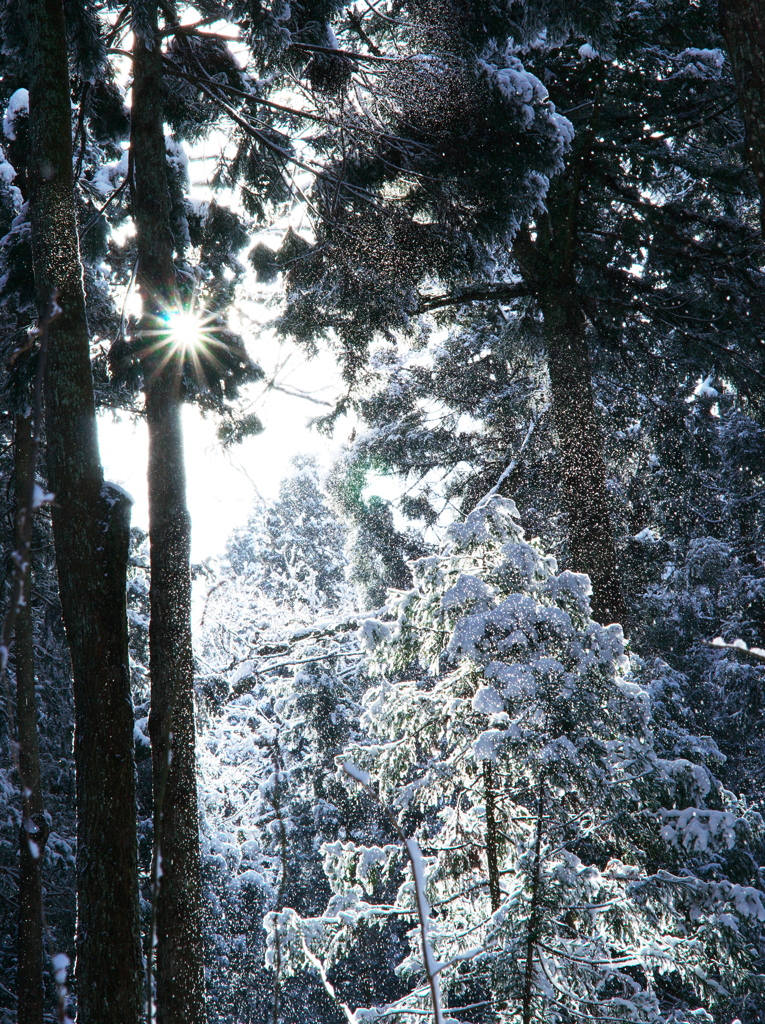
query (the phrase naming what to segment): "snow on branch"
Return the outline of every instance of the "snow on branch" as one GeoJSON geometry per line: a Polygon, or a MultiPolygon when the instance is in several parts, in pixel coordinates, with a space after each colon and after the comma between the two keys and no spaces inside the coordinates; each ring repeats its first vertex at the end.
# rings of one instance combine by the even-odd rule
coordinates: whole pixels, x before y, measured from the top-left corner
{"type": "Polygon", "coordinates": [[[760,661],[765,661],[765,649],[756,646],[750,647],[742,639],[736,639],[731,642],[727,642],[721,637],[716,637],[710,642],[706,642],[704,646],[725,650],[733,651],[737,653],[748,655],[760,661]]]}

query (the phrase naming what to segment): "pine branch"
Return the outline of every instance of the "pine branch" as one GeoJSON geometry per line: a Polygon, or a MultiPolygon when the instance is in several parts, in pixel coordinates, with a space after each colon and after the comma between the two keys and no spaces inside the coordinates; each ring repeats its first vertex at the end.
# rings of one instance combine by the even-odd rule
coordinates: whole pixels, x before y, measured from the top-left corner
{"type": "MultiPolygon", "coordinates": [[[[221,82],[215,82],[216,88],[231,95],[245,99],[253,103],[283,112],[298,117],[310,120],[321,124],[336,125],[337,123],[329,118],[307,111],[292,107],[259,97],[253,94],[221,82]]],[[[163,59],[165,66],[165,73],[188,81],[192,84],[202,85],[204,80],[198,76],[180,68],[169,56],[163,54],[163,59]]]]}
{"type": "Polygon", "coordinates": [[[299,398],[313,403],[332,408],[334,403],[316,398],[308,393],[304,391],[289,388],[283,385],[270,382],[267,387],[267,390],[272,390],[279,391],[293,397],[299,398]]]}
{"type": "Polygon", "coordinates": [[[198,79],[198,85],[201,91],[206,95],[241,128],[248,134],[255,138],[269,151],[283,160],[315,176],[330,181],[338,180],[326,177],[321,167],[314,167],[301,160],[289,151],[273,142],[264,131],[260,130],[212,90],[218,88],[218,83],[213,80],[199,63],[195,61],[204,77],[198,79]]]}
{"type": "MultiPolygon", "coordinates": [[[[222,20],[220,16],[212,15],[190,24],[181,24],[173,23],[168,25],[158,33],[160,38],[163,38],[174,35],[180,35],[199,34],[203,37],[217,38],[213,33],[209,35],[198,33],[198,29],[222,20]]],[[[239,38],[228,41],[233,41],[242,42],[239,38]]]]}
{"type": "Polygon", "coordinates": [[[80,233],[80,243],[101,218],[105,212],[112,203],[125,189],[130,179],[130,174],[128,173],[118,187],[113,190],[103,204],[87,223],[80,233]]]}
{"type": "Polygon", "coordinates": [[[360,38],[369,48],[372,54],[376,56],[382,56],[382,52],[376,45],[365,31],[362,24],[362,16],[352,9],[349,9],[348,13],[349,23],[352,29],[358,34],[360,38]]]}
{"type": "Polygon", "coordinates": [[[433,298],[426,298],[421,302],[417,312],[422,313],[449,306],[464,305],[476,301],[508,302],[520,297],[528,297],[533,294],[528,285],[522,282],[495,285],[484,288],[475,288],[451,295],[437,296],[433,298]]]}
{"type": "Polygon", "coordinates": [[[362,54],[355,51],[302,43],[292,41],[287,48],[309,52],[313,52],[350,59],[366,61],[374,63],[393,64],[400,64],[418,59],[418,54],[406,57],[387,57],[368,54],[362,54]]]}
{"type": "Polygon", "coordinates": [[[721,637],[717,637],[711,641],[703,641],[703,645],[717,650],[725,650],[752,657],[757,661],[765,662],[765,649],[756,646],[752,647],[747,646],[743,640],[737,639],[732,642],[725,642],[721,637]]]}

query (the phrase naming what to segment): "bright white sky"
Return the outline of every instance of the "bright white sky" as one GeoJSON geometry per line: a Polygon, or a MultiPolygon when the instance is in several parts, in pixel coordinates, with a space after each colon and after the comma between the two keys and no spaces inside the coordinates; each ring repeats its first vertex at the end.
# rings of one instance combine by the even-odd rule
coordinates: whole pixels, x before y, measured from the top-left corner
{"type": "MultiPolygon", "coordinates": [[[[291,390],[303,391],[328,404],[322,405],[274,389],[265,394],[262,383],[243,393],[253,399],[252,407],[266,427],[261,435],[251,438],[225,452],[217,441],[215,417],[204,418],[193,406],[184,407],[184,422],[188,504],[192,520],[192,561],[221,553],[233,528],[244,523],[259,495],[268,500],[277,497],[280,481],[290,472],[290,461],[296,454],[313,453],[326,469],[352,428],[347,422],[338,424],[335,439],[328,439],[309,427],[310,420],[329,411],[342,386],[334,359],[327,355],[308,361],[300,350],[286,343],[281,346],[263,324],[276,315],[276,308],[259,300],[268,297],[250,271],[245,278],[243,308],[230,310],[229,325],[243,337],[250,356],[262,366],[268,380],[275,375],[277,383],[291,390]]],[[[98,421],[101,452],[106,477],[124,487],[135,499],[132,521],[135,526],[148,530],[148,511],[146,489],[147,435],[145,423],[105,412],[98,421]]],[[[221,131],[204,138],[192,153],[187,148],[191,200],[206,201],[212,197],[208,183],[228,142],[221,131]]],[[[289,224],[305,236],[311,235],[304,213],[299,208],[258,238],[276,250],[289,224]]],[[[225,189],[215,196],[217,202],[237,207],[237,197],[225,189]]],[[[141,305],[135,292],[128,298],[127,310],[138,314],[141,305]]],[[[240,256],[246,266],[246,251],[240,256]]]]}
{"type": "MultiPolygon", "coordinates": [[[[272,389],[264,394],[263,384],[251,386],[252,407],[265,426],[264,432],[225,452],[217,441],[215,417],[204,418],[193,406],[183,408],[187,475],[187,499],[192,521],[192,561],[222,553],[232,529],[245,523],[253,504],[277,497],[280,482],[290,473],[290,459],[299,454],[315,454],[320,464],[327,470],[355,424],[345,419],[337,423],[334,438],[328,439],[309,426],[310,420],[326,413],[343,389],[335,361],[329,354],[310,361],[294,346],[280,345],[262,324],[275,316],[277,311],[258,300],[264,295],[251,273],[247,275],[245,309],[232,309],[228,324],[243,337],[251,357],[263,367],[268,380],[275,374],[277,383],[293,391],[303,391],[328,404],[322,405],[272,389]]],[[[106,413],[99,418],[101,453],[106,477],[124,487],[135,499],[132,521],[135,526],[148,530],[148,513],[146,489],[147,433],[145,423],[106,413]]],[[[228,142],[222,132],[213,132],[187,153],[191,200],[210,200],[209,181],[228,142]]],[[[289,224],[305,237],[310,237],[310,226],[303,210],[298,207],[259,239],[276,250],[289,224]]],[[[375,480],[375,492],[392,497],[400,491],[391,480],[375,480]]],[[[237,206],[237,196],[224,190],[215,196],[218,203],[237,206]]],[[[128,299],[128,311],[139,312],[137,294],[128,299]]],[[[128,63],[121,69],[127,79],[128,63]]],[[[230,46],[236,57],[237,45],[230,46]]]]}
{"type": "MultiPolygon", "coordinates": [[[[296,454],[313,453],[327,469],[351,427],[341,421],[334,439],[328,439],[309,427],[309,421],[328,409],[273,389],[253,405],[265,426],[265,431],[224,452],[216,438],[216,420],[211,416],[204,418],[194,406],[184,406],[184,424],[188,503],[192,521],[192,561],[197,561],[222,552],[233,527],[244,524],[259,494],[266,499],[276,498],[281,480],[290,472],[290,461],[296,454]]],[[[99,434],[106,477],[128,490],[135,500],[132,521],[135,526],[148,530],[148,511],[146,490],[147,434],[145,422],[105,413],[99,419],[99,434]]],[[[333,361],[327,357],[308,362],[295,350],[278,380],[288,387],[306,390],[320,398],[331,399],[339,391],[339,379],[333,361]]],[[[252,385],[253,397],[263,392],[263,385],[252,385]]],[[[257,346],[250,346],[252,356],[258,361],[257,346]]],[[[269,360],[262,358],[264,369],[269,373],[269,360]]]]}

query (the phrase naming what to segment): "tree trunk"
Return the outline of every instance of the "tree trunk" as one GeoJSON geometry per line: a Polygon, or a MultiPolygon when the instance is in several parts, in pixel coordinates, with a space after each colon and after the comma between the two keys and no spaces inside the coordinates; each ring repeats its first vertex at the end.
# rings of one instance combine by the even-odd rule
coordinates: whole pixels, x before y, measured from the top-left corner
{"type": "Polygon", "coordinates": [[[501,903],[501,897],[498,848],[498,832],[496,820],[496,807],[493,769],[490,761],[483,761],[483,772],[485,796],[487,865],[490,897],[492,912],[496,913],[501,903]]]}
{"type": "Polygon", "coordinates": [[[623,621],[624,611],[602,449],[595,414],[589,349],[585,333],[584,317],[573,288],[558,287],[547,290],[540,297],[544,319],[544,330],[554,418],[559,440],[562,464],[563,502],[569,525],[569,550],[572,570],[590,575],[593,589],[592,607],[594,617],[602,622],[623,621]]]}
{"type": "MultiPolygon", "coordinates": [[[[16,614],[14,646],[18,756],[23,819],[20,831],[18,953],[17,992],[18,996],[18,1024],[43,1024],[44,1005],[43,986],[43,924],[41,866],[48,833],[43,804],[38,736],[33,641],[33,622],[30,598],[31,574],[28,570],[24,595],[16,614]]],[[[21,518],[26,512],[26,487],[32,451],[32,417],[19,415],[16,419],[14,451],[17,527],[17,551],[21,550],[21,518]]]]}
{"type": "Polygon", "coordinates": [[[157,1020],[162,1024],[204,1024],[205,1013],[200,864],[196,771],[193,681],[194,677],[190,621],[190,521],[185,505],[185,480],[180,412],[175,375],[167,372],[147,388],[146,405],[149,428],[149,497],[151,570],[150,609],[151,736],[155,802],[155,826],[162,869],[156,911],[157,958],[156,987],[157,1020]]]}
{"type": "Polygon", "coordinates": [[[577,224],[582,203],[586,201],[583,188],[601,115],[606,66],[599,60],[594,62],[592,85],[592,113],[589,128],[577,133],[576,148],[566,173],[554,180],[548,196],[546,214],[539,218],[534,235],[528,228],[518,232],[513,249],[524,279],[538,299],[544,322],[543,329],[550,380],[553,416],[559,442],[562,467],[563,505],[570,526],[568,539],[571,570],[589,575],[593,587],[592,612],[600,622],[623,622],[625,617],[601,440],[597,426],[592,385],[592,371],[585,319],[577,292],[577,224]]]}
{"type": "Polygon", "coordinates": [[[161,315],[177,303],[162,108],[162,57],[157,28],[157,4],[144,14],[153,36],[147,41],[136,27],[133,60],[133,97],[131,138],[134,172],[133,198],[138,248],[138,284],[143,301],[142,336],[146,409],[149,434],[150,606],[151,741],[154,782],[155,874],[162,860],[156,895],[156,1003],[158,1024],[203,1024],[205,1017],[204,975],[194,718],[193,663],[190,616],[190,521],[187,506],[181,415],[182,395],[182,353],[162,352],[161,315]]]}
{"type": "Polygon", "coordinates": [[[533,1013],[533,997],[534,993],[533,978],[533,969],[536,944],[539,938],[540,922],[541,851],[544,807],[544,783],[541,779],[539,785],[538,806],[530,907],[526,947],[526,954],[522,1000],[522,1024],[531,1024],[533,1013]]]}
{"type": "Polygon", "coordinates": [[[720,26],[725,39],[737,87],[739,102],[746,131],[746,145],[747,159],[757,179],[760,195],[761,229],[765,238],[765,3],[761,0],[719,0],[720,26]]]}
{"type": "Polygon", "coordinates": [[[63,312],[52,324],[45,388],[49,485],[54,494],[53,525],[61,602],[73,668],[75,715],[75,761],[77,777],[77,978],[78,1018],[84,1024],[135,1024],[141,1018],[141,962],[138,906],[132,712],[127,641],[126,585],[130,500],[122,491],[104,484],[97,439],[86,314],[73,199],[71,116],[64,15],[61,0],[24,0],[30,72],[30,204],[35,282],[40,310],[46,307],[56,287],[63,312]]]}

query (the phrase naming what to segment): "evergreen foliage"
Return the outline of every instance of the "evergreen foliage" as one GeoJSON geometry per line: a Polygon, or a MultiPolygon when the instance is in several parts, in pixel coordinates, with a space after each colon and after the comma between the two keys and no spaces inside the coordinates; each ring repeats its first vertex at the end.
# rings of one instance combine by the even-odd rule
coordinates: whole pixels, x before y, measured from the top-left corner
{"type": "Polygon", "coordinates": [[[247,576],[251,587],[266,598],[295,612],[325,613],[348,603],[349,593],[345,578],[344,548],[346,531],[343,523],[330,507],[321,487],[316,461],[309,457],[297,457],[293,462],[292,473],[282,482],[278,499],[264,506],[257,506],[246,526],[236,531],[227,544],[227,560],[234,574],[239,577],[247,576]]]}
{"type": "Polygon", "coordinates": [[[306,999],[319,1020],[336,1021],[336,1009],[311,978],[287,980],[262,972],[265,940],[260,923],[268,912],[286,905],[317,913],[328,893],[317,848],[322,838],[330,840],[346,817],[345,791],[332,780],[332,762],[357,716],[359,650],[355,637],[356,617],[348,603],[350,589],[342,580],[344,527],[328,508],[311,458],[297,459],[291,476],[284,481],[279,499],[252,515],[247,527],[232,535],[223,567],[210,570],[198,655],[204,670],[196,685],[201,708],[201,770],[205,882],[209,899],[208,941],[215,956],[210,982],[212,1011],[220,1021],[257,1021],[274,1012],[284,1021],[303,1020],[306,999]]]}
{"type": "MultiPolygon", "coordinates": [[[[569,572],[557,573],[555,561],[523,538],[513,502],[493,497],[452,528],[450,546],[416,564],[414,590],[394,595],[388,609],[394,623],[368,620],[360,631],[371,655],[372,685],[363,698],[362,740],[348,744],[341,757],[358,765],[424,852],[432,916],[429,928],[449,1017],[466,1008],[479,1019],[527,1020],[712,1020],[707,1014],[758,1014],[753,975],[765,912],[752,850],[762,842],[761,817],[718,784],[707,765],[718,757],[713,744],[655,721],[651,675],[638,661],[630,667],[619,626],[601,627],[589,618],[588,580],[569,572]]],[[[328,968],[363,928],[381,928],[392,916],[412,920],[413,882],[402,861],[400,845],[336,841],[322,847],[333,895],[323,916],[302,919],[291,909],[270,918],[270,949],[288,946],[292,964],[328,968]],[[385,899],[386,880],[404,870],[395,900],[385,899]]],[[[397,968],[410,990],[397,1004],[355,1010],[356,1019],[376,1020],[395,1011],[407,1018],[428,1009],[418,926],[409,933],[410,951],[397,968]]]]}
{"type": "MultiPolygon", "coordinates": [[[[650,392],[669,366],[679,387],[714,368],[755,400],[761,374],[759,337],[763,310],[754,209],[754,184],[742,169],[740,153],[730,144],[738,129],[731,108],[732,84],[724,68],[709,10],[682,4],[674,17],[669,4],[655,15],[634,16],[627,8],[612,26],[604,56],[569,36],[555,36],[522,51],[561,109],[569,111],[578,136],[563,173],[553,180],[544,209],[520,232],[510,253],[495,249],[494,264],[484,278],[466,279],[452,301],[482,297],[502,302],[502,316],[489,310],[464,315],[450,343],[433,342],[423,357],[384,352],[372,363],[374,391],[367,374],[357,408],[376,433],[357,446],[359,459],[378,456],[406,471],[426,472],[436,460],[455,466],[461,453],[447,422],[430,432],[421,423],[433,401],[444,405],[452,417],[471,406],[481,421],[480,436],[493,439],[493,451],[474,469],[488,490],[520,446],[494,423],[514,418],[513,396],[501,386],[517,365],[538,357],[545,308],[539,292],[560,275],[563,250],[569,251],[578,299],[583,307],[597,384],[607,375],[629,376],[632,392],[650,392]],[[400,377],[394,368],[402,358],[407,365],[402,414],[416,399],[419,409],[406,435],[397,430],[400,377]],[[494,480],[482,468],[489,462],[494,480]],[[513,288],[523,296],[511,301],[513,288]]],[[[462,446],[468,463],[474,462],[467,438],[462,446]]],[[[478,500],[481,492],[471,489],[468,498],[478,500]]],[[[426,294],[419,307],[429,308],[426,294]]]]}
{"type": "MultiPolygon", "coordinates": [[[[336,354],[346,389],[320,429],[351,413],[357,428],[325,484],[313,459],[296,459],[275,501],[261,502],[229,541],[225,558],[194,568],[205,599],[195,604],[196,715],[208,1019],[224,1024],[434,1019],[423,926],[438,962],[444,1014],[449,1021],[763,1024],[763,842],[765,583],[763,533],[763,276],[756,85],[743,66],[760,67],[739,22],[747,2],[608,0],[199,0],[159,5],[171,259],[180,305],[203,320],[205,347],[182,344],[182,397],[214,415],[223,447],[263,429],[242,390],[262,377],[255,340],[229,326],[229,313],[260,298],[252,279],[269,286],[280,332],[311,355],[324,345],[336,354]],[[219,154],[203,199],[191,184],[188,161],[219,154]],[[423,852],[428,922],[418,921],[412,851],[423,852]],[[398,502],[374,495],[377,476],[402,481],[398,502]],[[595,594],[581,573],[583,528],[595,594]],[[622,595],[598,599],[604,578],[622,595]]],[[[125,48],[130,27],[146,39],[154,3],[65,0],[75,204],[96,406],[141,411],[148,361],[136,316],[135,174],[125,48]]],[[[0,8],[0,526],[6,595],[13,541],[13,419],[26,408],[34,363],[26,339],[37,318],[29,204],[31,193],[25,4],[8,0],[0,8]]],[[[51,830],[43,866],[50,952],[74,954],[76,870],[73,705],[49,515],[35,523],[32,610],[45,801],[51,830]]],[[[152,949],[152,796],[148,538],[132,532],[128,593],[143,951],[152,949]]],[[[19,799],[5,724],[0,789],[0,1020],[15,1021],[19,799]]],[[[51,970],[46,967],[47,1005],[57,998],[51,970]]]]}
{"type": "Polygon", "coordinates": [[[762,740],[760,694],[763,667],[754,660],[715,652],[708,644],[716,637],[740,639],[753,646],[762,646],[764,589],[759,493],[763,434],[761,424],[745,412],[733,391],[707,376],[686,396],[666,400],[655,406],[656,423],[644,422],[640,440],[655,439],[642,458],[650,466],[640,498],[645,514],[631,543],[631,559],[637,593],[635,641],[646,658],[659,655],[683,676],[682,691],[695,716],[696,728],[715,737],[727,759],[720,773],[729,787],[761,800],[762,740]]]}
{"type": "Polygon", "coordinates": [[[396,5],[396,19],[374,18],[368,30],[379,40],[375,43],[354,17],[339,26],[347,43],[358,31],[375,56],[361,57],[351,91],[325,96],[329,126],[315,144],[329,155],[309,197],[318,217],[313,225],[317,241],[310,252],[286,265],[290,300],[281,328],[307,343],[330,329],[337,338],[346,376],[353,381],[365,358],[367,346],[376,333],[408,328],[419,307],[417,289],[437,279],[452,281],[482,273],[491,259],[491,242],[506,243],[543,200],[550,176],[561,170],[572,135],[571,123],[549,102],[547,89],[505,44],[510,31],[507,16],[502,26],[471,8],[448,3],[396,5]],[[328,131],[334,121],[342,124],[342,139],[328,131]],[[381,57],[382,47],[397,55],[381,57]]]}

